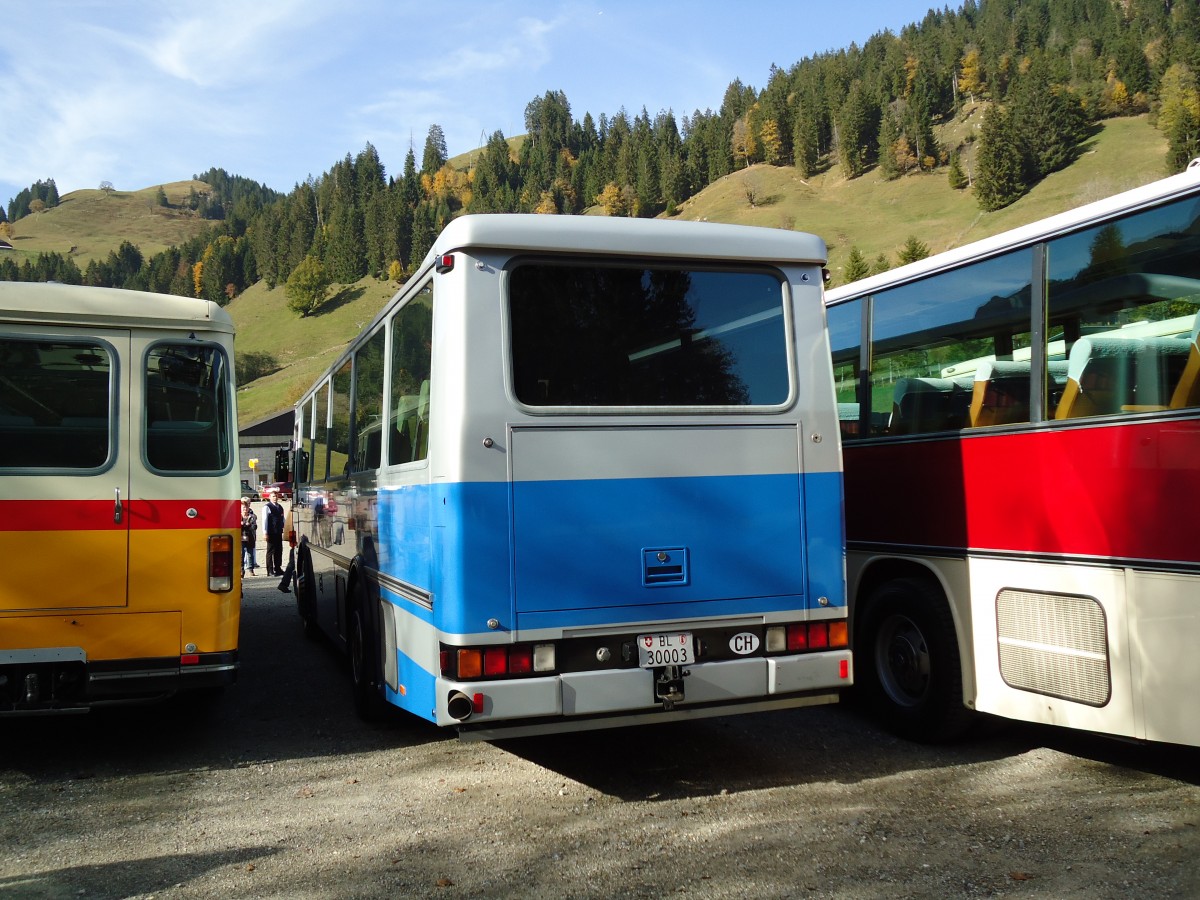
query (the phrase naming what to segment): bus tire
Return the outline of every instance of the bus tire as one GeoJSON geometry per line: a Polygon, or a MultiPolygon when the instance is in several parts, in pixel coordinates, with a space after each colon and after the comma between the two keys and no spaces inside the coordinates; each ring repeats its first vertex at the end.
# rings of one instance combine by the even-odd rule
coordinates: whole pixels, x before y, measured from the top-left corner
{"type": "Polygon", "coordinates": [[[920,578],[899,578],[881,585],[871,594],[855,641],[863,663],[858,667],[860,691],[869,708],[893,733],[910,740],[928,743],[951,741],[965,734],[974,718],[963,704],[961,662],[952,616],[941,592],[933,581],[920,578]]]}
{"type": "Polygon", "coordinates": [[[370,722],[378,722],[387,717],[392,707],[381,696],[379,684],[380,671],[377,636],[367,620],[362,602],[354,603],[348,625],[348,648],[355,710],[361,719],[370,722]]]}
{"type": "Polygon", "coordinates": [[[315,640],[319,635],[319,629],[316,619],[315,583],[312,568],[311,557],[306,553],[298,556],[294,587],[297,609],[301,622],[303,634],[308,638],[315,640]]]}

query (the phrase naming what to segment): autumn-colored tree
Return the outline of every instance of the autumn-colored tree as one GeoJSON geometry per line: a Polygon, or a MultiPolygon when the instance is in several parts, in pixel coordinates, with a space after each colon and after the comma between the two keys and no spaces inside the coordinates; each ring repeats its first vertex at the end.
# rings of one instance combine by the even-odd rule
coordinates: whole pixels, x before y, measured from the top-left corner
{"type": "Polygon", "coordinates": [[[627,194],[614,182],[609,182],[595,199],[596,203],[601,207],[607,216],[630,216],[631,208],[627,194]]]}
{"type": "Polygon", "coordinates": [[[970,46],[966,50],[961,60],[957,80],[958,90],[967,95],[971,102],[975,101],[977,95],[982,93],[985,87],[982,68],[982,57],[978,47],[970,46]]]}
{"type": "Polygon", "coordinates": [[[401,283],[404,279],[404,266],[397,260],[393,260],[388,267],[387,277],[390,282],[401,283]]]}
{"type": "Polygon", "coordinates": [[[782,161],[783,149],[783,144],[777,121],[772,118],[767,118],[762,123],[760,131],[759,140],[762,150],[763,161],[771,165],[778,165],[782,161]]]}
{"type": "Polygon", "coordinates": [[[1186,63],[1177,63],[1170,66],[1164,74],[1160,91],[1161,103],[1157,121],[1158,127],[1169,139],[1167,168],[1170,173],[1182,171],[1188,161],[1200,151],[1200,91],[1195,74],[1186,63]]]}

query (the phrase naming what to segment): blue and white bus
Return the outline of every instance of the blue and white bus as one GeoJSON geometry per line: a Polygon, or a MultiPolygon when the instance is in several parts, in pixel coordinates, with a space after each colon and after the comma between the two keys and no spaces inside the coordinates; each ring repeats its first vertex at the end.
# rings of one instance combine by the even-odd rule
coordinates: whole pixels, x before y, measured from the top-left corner
{"type": "Polygon", "coordinates": [[[836,702],[853,677],[848,641],[839,432],[823,306],[824,243],[814,236],[780,230],[690,222],[520,215],[458,217],[443,231],[418,271],[297,405],[297,605],[306,630],[323,632],[350,657],[356,706],[367,717],[395,706],[479,740],[836,702]]]}

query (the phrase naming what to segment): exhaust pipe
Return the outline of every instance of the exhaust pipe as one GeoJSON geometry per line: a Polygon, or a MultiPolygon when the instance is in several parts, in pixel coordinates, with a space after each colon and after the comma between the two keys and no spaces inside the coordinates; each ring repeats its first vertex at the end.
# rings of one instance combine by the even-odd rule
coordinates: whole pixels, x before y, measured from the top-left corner
{"type": "Polygon", "coordinates": [[[447,713],[454,719],[460,721],[465,721],[471,716],[474,710],[474,704],[471,698],[461,691],[456,690],[450,693],[447,702],[447,713]]]}

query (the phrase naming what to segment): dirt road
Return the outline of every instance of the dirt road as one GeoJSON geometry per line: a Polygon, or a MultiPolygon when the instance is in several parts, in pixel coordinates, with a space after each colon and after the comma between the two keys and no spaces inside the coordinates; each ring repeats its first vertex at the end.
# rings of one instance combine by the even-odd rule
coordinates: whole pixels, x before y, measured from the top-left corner
{"type": "Polygon", "coordinates": [[[352,715],[347,677],[327,647],[303,639],[289,596],[275,590],[276,579],[250,579],[243,618],[241,680],[210,709],[186,703],[62,719],[0,719],[0,897],[45,898],[703,897],[1192,897],[1200,895],[1200,750],[1126,744],[1055,730],[1012,726],[959,746],[935,749],[896,741],[850,711],[833,707],[495,744],[464,744],[430,726],[403,719],[383,727],[364,725],[352,715]]]}

